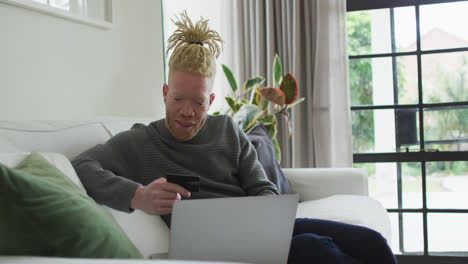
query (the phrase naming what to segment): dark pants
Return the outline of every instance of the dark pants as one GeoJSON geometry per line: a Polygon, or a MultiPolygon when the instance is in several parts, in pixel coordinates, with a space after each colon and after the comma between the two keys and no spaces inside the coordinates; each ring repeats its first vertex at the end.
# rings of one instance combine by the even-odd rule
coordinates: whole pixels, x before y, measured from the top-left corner
{"type": "Polygon", "coordinates": [[[397,263],[396,259],[388,245],[386,239],[379,233],[371,229],[364,227],[325,220],[311,219],[296,219],[288,261],[289,264],[298,264],[302,263],[319,264],[352,264],[356,263],[377,264],[393,264],[397,263]]]}

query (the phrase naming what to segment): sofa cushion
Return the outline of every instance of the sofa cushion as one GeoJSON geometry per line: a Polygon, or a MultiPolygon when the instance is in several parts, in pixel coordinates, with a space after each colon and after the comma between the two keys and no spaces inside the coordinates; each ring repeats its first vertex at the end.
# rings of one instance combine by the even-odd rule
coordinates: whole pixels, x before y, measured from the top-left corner
{"type": "Polygon", "coordinates": [[[86,193],[38,153],[33,152],[13,170],[0,164],[0,204],[2,211],[7,213],[0,218],[0,255],[28,255],[74,257],[105,258],[141,258],[142,256],[110,214],[86,195],[86,193]]]}
{"type": "Polygon", "coordinates": [[[273,144],[271,140],[267,131],[262,122],[255,125],[246,133],[249,139],[254,146],[257,152],[258,158],[269,180],[275,184],[280,194],[289,194],[293,193],[290,185],[275,157],[275,153],[273,144]]]}
{"type": "Polygon", "coordinates": [[[356,225],[364,226],[380,232],[388,241],[391,245],[391,236],[390,223],[386,209],[377,201],[367,196],[355,195],[335,195],[326,198],[298,203],[296,218],[310,218],[330,220],[356,225]]]}
{"type": "Polygon", "coordinates": [[[119,224],[144,257],[147,258],[151,255],[157,253],[168,253],[170,231],[169,229],[160,216],[150,215],[143,212],[144,211],[137,210],[130,214],[112,209],[104,206],[108,210],[109,210],[119,224]]]}

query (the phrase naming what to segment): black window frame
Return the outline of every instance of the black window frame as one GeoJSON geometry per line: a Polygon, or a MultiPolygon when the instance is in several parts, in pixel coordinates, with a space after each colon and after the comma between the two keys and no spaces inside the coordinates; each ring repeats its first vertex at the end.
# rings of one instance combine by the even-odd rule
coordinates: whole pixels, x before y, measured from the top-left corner
{"type": "MultiPolygon", "coordinates": [[[[373,110],[384,109],[391,109],[395,111],[409,109],[418,109],[417,116],[420,125],[419,130],[419,139],[420,151],[414,152],[368,153],[353,153],[353,163],[377,163],[388,162],[397,163],[397,182],[398,208],[394,209],[386,209],[390,213],[398,213],[400,225],[399,233],[400,243],[400,249],[403,253],[403,230],[402,225],[403,213],[422,213],[423,221],[424,250],[422,255],[397,255],[399,263],[468,263],[468,252],[453,253],[449,252],[441,256],[428,253],[428,232],[427,219],[428,213],[468,213],[468,209],[433,209],[427,208],[426,197],[427,199],[426,184],[426,162],[437,161],[468,161],[468,151],[431,151],[425,150],[425,143],[435,143],[424,140],[424,113],[430,109],[457,109],[468,108],[468,101],[444,103],[423,103],[422,90],[422,80],[421,57],[427,54],[446,53],[453,52],[468,51],[468,47],[431,50],[427,50],[421,51],[419,7],[422,5],[468,1],[466,0],[389,0],[384,1],[366,0],[347,0],[347,12],[386,8],[390,8],[392,53],[378,54],[354,55],[349,56],[349,60],[360,59],[366,59],[383,57],[392,58],[393,72],[393,87],[395,94],[398,90],[396,60],[397,57],[402,56],[415,55],[417,59],[418,79],[418,104],[398,105],[398,96],[395,96],[395,101],[393,105],[369,105],[351,106],[351,111],[373,110]],[[416,40],[417,44],[416,51],[408,52],[397,52],[395,47],[394,20],[393,12],[395,7],[414,6],[416,14],[416,40]],[[422,174],[422,208],[418,209],[403,209],[402,200],[402,185],[401,162],[420,162],[422,174]]],[[[397,149],[400,145],[400,140],[396,132],[397,149]]]]}

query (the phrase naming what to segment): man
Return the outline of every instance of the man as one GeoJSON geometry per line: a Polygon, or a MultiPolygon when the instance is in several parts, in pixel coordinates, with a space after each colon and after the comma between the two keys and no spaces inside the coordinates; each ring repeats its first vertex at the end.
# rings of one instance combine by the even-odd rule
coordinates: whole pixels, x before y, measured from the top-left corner
{"type": "MultiPolygon", "coordinates": [[[[209,116],[207,113],[215,97],[212,91],[216,68],[215,59],[219,54],[222,41],[217,32],[208,28],[207,21],[202,19],[193,24],[186,13],[182,13],[180,19],[174,23],[179,27],[169,39],[168,51],[174,49],[169,62],[169,81],[163,87],[163,95],[166,108],[166,117],[147,126],[137,124],[130,130],[119,134],[109,140],[104,144],[95,146],[73,160],[73,164],[89,195],[98,202],[118,210],[129,212],[139,209],[149,214],[161,215],[169,226],[170,221],[169,217],[174,203],[183,198],[190,199],[239,196],[274,195],[279,194],[276,186],[268,180],[258,159],[255,149],[241,129],[227,116],[209,116]],[[200,192],[192,193],[178,185],[168,182],[165,178],[168,173],[186,174],[200,176],[200,192]]],[[[358,252],[351,258],[352,252],[343,252],[327,235],[331,226],[340,228],[332,235],[333,239],[339,239],[341,235],[361,236],[373,242],[380,242],[365,248],[385,257],[374,263],[394,263],[385,240],[375,231],[332,222],[306,219],[298,219],[296,223],[289,261],[293,263],[309,263],[312,259],[326,263],[361,263],[356,259],[371,260],[362,252],[358,252]]],[[[340,246],[350,249],[356,246],[352,238],[339,241],[340,246]]]]}
{"type": "Polygon", "coordinates": [[[200,28],[207,25],[207,21],[200,20],[194,28],[189,28],[190,24],[186,14],[182,14],[183,22],[178,22],[179,34],[174,34],[169,40],[170,45],[168,50],[176,46],[169,63],[169,81],[163,87],[163,95],[166,108],[166,118],[152,123],[148,126],[136,125],[131,130],[117,135],[104,144],[96,146],[75,158],[73,164],[89,195],[98,202],[118,210],[125,211],[141,210],[150,214],[161,215],[169,226],[169,218],[174,202],[183,198],[202,198],[256,195],[271,195],[279,194],[274,184],[267,180],[262,167],[257,159],[255,149],[241,129],[227,116],[208,116],[207,113],[215,97],[212,92],[216,66],[212,50],[218,57],[221,40],[216,32],[208,29],[200,33],[200,28]],[[169,182],[165,178],[168,173],[196,175],[201,177],[201,191],[192,194],[180,186],[169,182]],[[199,34],[191,34],[196,30],[199,34]],[[205,41],[208,47],[200,41],[205,41]]]}

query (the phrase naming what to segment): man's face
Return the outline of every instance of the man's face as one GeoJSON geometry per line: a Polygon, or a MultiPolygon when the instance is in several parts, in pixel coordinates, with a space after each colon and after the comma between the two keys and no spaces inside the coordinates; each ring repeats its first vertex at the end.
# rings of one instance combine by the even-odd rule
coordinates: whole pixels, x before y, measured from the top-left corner
{"type": "Polygon", "coordinates": [[[207,112],[213,101],[215,96],[211,93],[212,87],[212,79],[199,74],[179,71],[175,71],[170,73],[168,85],[164,83],[163,90],[164,101],[166,106],[166,117],[165,124],[168,129],[174,138],[179,141],[187,141],[194,137],[202,127],[205,121],[207,112]]]}

